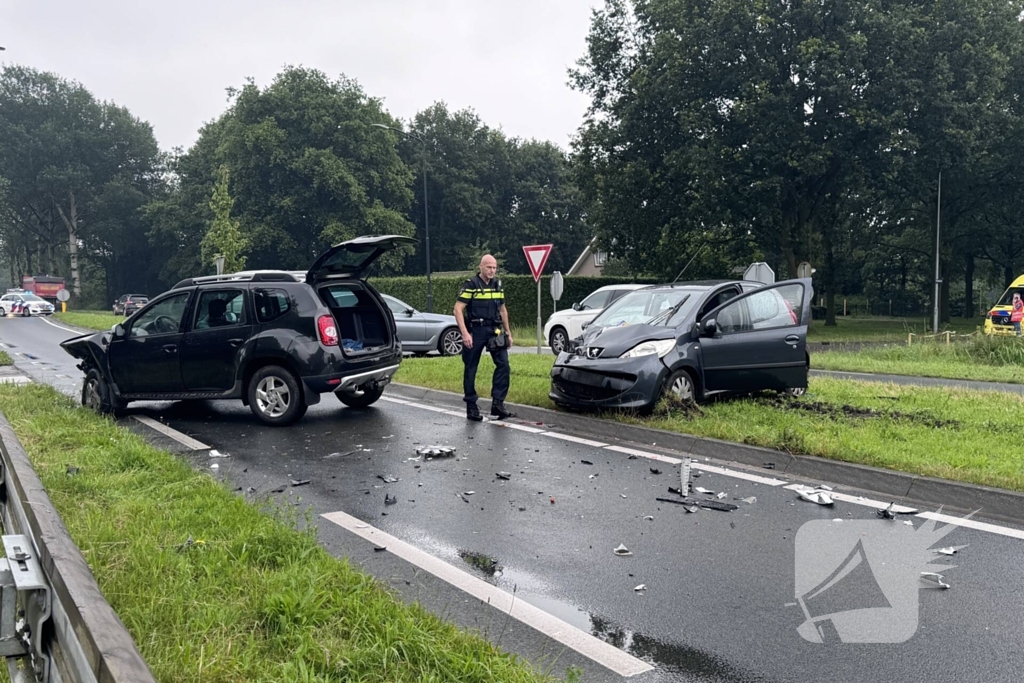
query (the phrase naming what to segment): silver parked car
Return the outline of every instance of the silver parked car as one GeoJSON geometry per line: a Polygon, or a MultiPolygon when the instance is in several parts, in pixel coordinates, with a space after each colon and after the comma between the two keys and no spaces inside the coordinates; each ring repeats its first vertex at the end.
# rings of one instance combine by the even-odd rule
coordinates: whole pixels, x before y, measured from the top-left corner
{"type": "Polygon", "coordinates": [[[459,355],[463,350],[462,338],[454,316],[420,312],[404,302],[389,295],[382,295],[385,302],[393,314],[401,343],[404,351],[409,351],[421,356],[435,350],[444,356],[459,355]]]}

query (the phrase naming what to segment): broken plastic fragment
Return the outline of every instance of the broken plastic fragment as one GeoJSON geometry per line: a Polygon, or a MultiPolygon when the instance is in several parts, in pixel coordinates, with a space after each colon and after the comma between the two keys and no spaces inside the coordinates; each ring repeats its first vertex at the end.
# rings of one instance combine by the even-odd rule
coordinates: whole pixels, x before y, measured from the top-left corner
{"type": "Polygon", "coordinates": [[[378,475],[377,474],[377,478],[380,479],[386,483],[395,483],[399,481],[398,478],[392,476],[378,475]]]}
{"type": "Polygon", "coordinates": [[[645,584],[641,584],[633,588],[634,592],[644,591],[646,590],[646,586],[645,584]]]}
{"type": "Polygon", "coordinates": [[[766,462],[762,464],[765,469],[773,470],[777,468],[774,462],[766,462]]]}
{"type": "Polygon", "coordinates": [[[829,493],[825,491],[806,489],[801,489],[797,491],[798,496],[803,500],[825,506],[832,506],[834,501],[829,493]]]}
{"type": "Polygon", "coordinates": [[[832,491],[834,490],[833,487],[827,485],[821,484],[816,487],[821,490],[832,491]]]}
{"type": "Polygon", "coordinates": [[[468,491],[464,492],[464,495],[470,496],[468,495],[472,495],[476,492],[471,490],[472,491],[468,491]]]}
{"type": "Polygon", "coordinates": [[[697,505],[692,505],[688,506],[684,506],[684,510],[688,513],[695,513],[699,511],[699,506],[697,505]]]}
{"type": "Polygon", "coordinates": [[[708,494],[712,494],[715,492],[714,491],[706,489],[702,487],[696,487],[694,490],[699,493],[708,494]]]}
{"type": "Polygon", "coordinates": [[[750,497],[739,499],[740,500],[748,504],[752,504],[756,503],[757,499],[756,497],[752,496],[750,497]]]}
{"type": "Polygon", "coordinates": [[[651,521],[655,518],[651,515],[646,515],[648,516],[643,517],[643,520],[647,521],[651,521]]]}
{"type": "Polygon", "coordinates": [[[633,554],[624,545],[620,543],[618,547],[615,548],[613,552],[619,556],[629,556],[633,554]]]}
{"type": "Polygon", "coordinates": [[[655,475],[657,475],[661,474],[661,470],[657,468],[651,467],[650,468],[650,472],[655,475]]]}
{"type": "Polygon", "coordinates": [[[385,505],[392,505],[397,503],[397,499],[396,497],[389,494],[386,494],[385,499],[385,505]]]}
{"type": "Polygon", "coordinates": [[[424,446],[416,449],[417,455],[425,456],[433,458],[436,457],[449,457],[454,455],[457,450],[453,447],[435,445],[431,445],[429,446],[424,446]]]}
{"type": "Polygon", "coordinates": [[[218,469],[219,469],[219,465],[216,463],[214,463],[210,465],[210,468],[215,470],[218,469]]]}
{"type": "Polygon", "coordinates": [[[717,494],[716,498],[720,500],[726,498],[728,494],[724,491],[717,494]]]}
{"type": "Polygon", "coordinates": [[[215,449],[209,451],[208,456],[212,458],[227,458],[231,456],[227,454],[222,454],[215,449]]]}
{"type": "Polygon", "coordinates": [[[621,498],[625,499],[628,497],[624,494],[620,494],[621,498]]]}
{"type": "Polygon", "coordinates": [[[496,475],[499,479],[504,480],[510,480],[511,476],[512,476],[511,473],[507,472],[497,472],[496,475]]]}
{"type": "Polygon", "coordinates": [[[689,495],[691,484],[691,462],[690,458],[683,458],[680,467],[680,489],[681,495],[685,496],[689,495]]]}
{"type": "Polygon", "coordinates": [[[964,548],[968,547],[969,544],[961,546],[953,546],[945,547],[933,550],[933,552],[945,555],[951,556],[957,554],[958,551],[964,548]]]}
{"type": "Polygon", "coordinates": [[[944,575],[931,572],[921,572],[920,579],[926,583],[930,583],[941,589],[947,589],[952,587],[944,581],[944,575]]]}
{"type": "Polygon", "coordinates": [[[581,464],[589,465],[593,465],[593,462],[592,462],[588,460],[582,459],[580,460],[581,464]]]}
{"type": "Polygon", "coordinates": [[[312,480],[296,480],[292,479],[291,481],[290,479],[291,486],[295,487],[309,484],[312,480]]]}

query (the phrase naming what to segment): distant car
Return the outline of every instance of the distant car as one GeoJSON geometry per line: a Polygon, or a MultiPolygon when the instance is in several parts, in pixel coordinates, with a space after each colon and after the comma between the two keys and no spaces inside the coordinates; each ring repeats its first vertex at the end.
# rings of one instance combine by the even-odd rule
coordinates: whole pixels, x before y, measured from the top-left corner
{"type": "Polygon", "coordinates": [[[144,306],[149,300],[148,295],[138,294],[124,294],[113,305],[113,314],[127,317],[144,306]]]}
{"type": "Polygon", "coordinates": [[[569,341],[578,337],[583,333],[583,327],[589,323],[609,305],[627,293],[649,285],[622,284],[605,286],[598,289],[578,303],[574,303],[571,308],[556,312],[550,316],[544,326],[543,335],[555,355],[566,349],[569,341]]]}
{"type": "Polygon", "coordinates": [[[1016,336],[1016,329],[1011,321],[1013,298],[1014,293],[1024,297],[1024,275],[1014,280],[999,300],[992,308],[986,317],[983,327],[984,333],[988,335],[1016,336]]]}
{"type": "Polygon", "coordinates": [[[381,295],[394,317],[403,351],[410,351],[418,355],[424,355],[435,350],[443,356],[461,355],[463,345],[462,338],[455,317],[451,315],[435,314],[420,312],[404,302],[389,295],[381,295]]]}
{"type": "Polygon", "coordinates": [[[766,286],[750,281],[716,281],[683,283],[644,288],[621,297],[591,322],[581,339],[559,355],[551,371],[551,400],[559,406],[574,408],[628,408],[649,413],[661,397],[670,394],[684,401],[698,401],[711,392],[750,392],[774,390],[802,393],[807,387],[809,363],[806,341],[812,295],[811,279],[799,279],[766,286]]]}
{"type": "Polygon", "coordinates": [[[0,298],[0,317],[4,317],[9,314],[20,315],[26,317],[33,315],[40,316],[53,314],[55,309],[53,305],[35,294],[24,292],[18,293],[8,293],[0,298]]]}
{"type": "Polygon", "coordinates": [[[321,255],[301,278],[284,271],[258,271],[183,280],[112,330],[72,338],[60,343],[66,352],[82,361],[78,366],[85,375],[81,402],[100,413],[117,413],[136,400],[241,399],[264,424],[285,425],[301,418],[309,405],[319,403],[321,394],[333,392],[341,403],[353,408],[365,408],[376,402],[399,367],[401,355],[394,322],[378,292],[362,278],[368,267],[383,253],[417,241],[404,235],[365,236],[336,245],[321,255]]]}

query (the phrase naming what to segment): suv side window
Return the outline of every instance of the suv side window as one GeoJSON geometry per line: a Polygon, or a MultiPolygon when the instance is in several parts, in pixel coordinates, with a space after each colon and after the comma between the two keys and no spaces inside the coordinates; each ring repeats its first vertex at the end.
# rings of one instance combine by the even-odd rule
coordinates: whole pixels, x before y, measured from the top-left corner
{"type": "Polygon", "coordinates": [[[133,338],[151,335],[178,333],[187,307],[190,295],[189,293],[182,293],[165,299],[151,307],[135,319],[128,334],[128,338],[133,338]]]}
{"type": "Polygon", "coordinates": [[[194,329],[204,329],[247,324],[245,311],[243,290],[218,290],[201,292],[197,309],[194,329]]]}
{"type": "Polygon", "coordinates": [[[603,309],[609,302],[610,290],[593,293],[582,301],[580,307],[581,310],[590,309],[603,309]]]}
{"type": "Polygon", "coordinates": [[[290,300],[285,290],[279,289],[256,289],[253,295],[257,318],[259,322],[264,323],[269,322],[282,316],[290,310],[290,300]]]}

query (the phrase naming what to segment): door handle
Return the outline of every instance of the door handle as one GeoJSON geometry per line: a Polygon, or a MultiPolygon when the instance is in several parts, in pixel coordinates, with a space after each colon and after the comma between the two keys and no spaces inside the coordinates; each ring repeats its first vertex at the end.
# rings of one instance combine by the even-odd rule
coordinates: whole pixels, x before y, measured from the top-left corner
{"type": "Polygon", "coordinates": [[[798,343],[801,339],[799,335],[793,334],[786,337],[785,342],[790,344],[794,344],[798,343]]]}
{"type": "Polygon", "coordinates": [[[233,338],[235,339],[231,339],[227,340],[230,345],[237,348],[240,344],[242,344],[244,340],[240,338],[233,338]]]}
{"type": "Polygon", "coordinates": [[[177,345],[173,344],[163,345],[162,349],[166,354],[172,355],[177,352],[177,345]]]}

